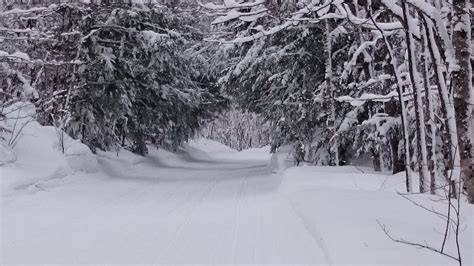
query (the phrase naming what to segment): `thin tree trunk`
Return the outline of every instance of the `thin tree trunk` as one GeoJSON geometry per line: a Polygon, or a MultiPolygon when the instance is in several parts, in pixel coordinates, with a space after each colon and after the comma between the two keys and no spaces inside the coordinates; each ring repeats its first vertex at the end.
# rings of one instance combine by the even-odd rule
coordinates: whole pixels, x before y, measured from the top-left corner
{"type": "Polygon", "coordinates": [[[326,32],[326,41],[325,45],[326,59],[326,69],[325,76],[326,88],[330,97],[329,101],[330,107],[330,113],[328,121],[328,126],[331,131],[331,135],[334,136],[332,143],[333,147],[330,147],[331,155],[334,165],[337,166],[339,165],[338,139],[336,135],[335,118],[335,90],[333,85],[332,54],[332,41],[330,37],[331,29],[330,25],[328,20],[325,20],[326,32]]]}
{"type": "Polygon", "coordinates": [[[409,138],[408,126],[407,117],[407,112],[403,96],[403,87],[401,75],[398,69],[397,65],[397,61],[393,54],[393,49],[390,43],[385,35],[383,30],[378,26],[376,22],[370,13],[370,18],[382,36],[386,47],[388,51],[389,61],[396,81],[397,87],[398,98],[400,105],[401,113],[400,111],[401,118],[401,122],[403,131],[403,135],[405,154],[404,158],[406,179],[406,186],[407,192],[412,192],[412,175],[410,165],[410,153],[409,149],[410,145],[409,138]]]}
{"type": "Polygon", "coordinates": [[[455,58],[457,62],[457,69],[452,72],[452,77],[451,81],[454,89],[454,99],[456,114],[456,119],[458,139],[458,143],[460,154],[461,175],[465,183],[467,190],[470,203],[474,203],[474,161],[473,156],[474,134],[471,123],[473,98],[472,83],[472,67],[470,62],[471,48],[471,30],[470,14],[471,0],[453,0],[453,42],[455,58]]]}
{"type": "MultiPolygon", "coordinates": [[[[428,114],[425,120],[426,124],[428,125],[427,130],[430,135],[428,139],[429,139],[429,144],[431,149],[428,150],[428,167],[430,174],[430,194],[435,194],[436,182],[435,174],[436,152],[436,130],[433,101],[433,96],[431,90],[431,85],[429,81],[428,75],[429,71],[428,66],[428,53],[427,48],[428,44],[427,35],[427,31],[426,27],[422,24],[420,24],[420,31],[422,34],[423,43],[422,44],[421,58],[422,66],[423,81],[425,92],[425,96],[426,110],[428,114]]],[[[420,11],[419,15],[422,17],[423,15],[420,11]]]]}
{"type": "Polygon", "coordinates": [[[411,19],[406,1],[407,0],[402,0],[403,17],[406,23],[406,36],[408,59],[408,65],[411,82],[413,89],[416,120],[417,148],[418,154],[421,158],[421,165],[419,168],[419,173],[420,181],[419,188],[420,192],[425,192],[425,179],[429,176],[426,145],[426,134],[424,120],[424,114],[422,106],[423,105],[421,95],[422,89],[420,86],[420,79],[416,70],[415,55],[415,47],[412,34],[413,30],[410,21],[411,19]]]}
{"type": "MultiPolygon", "coordinates": [[[[452,179],[457,180],[459,175],[450,172],[454,171],[454,165],[458,162],[459,156],[459,151],[456,147],[458,142],[456,122],[452,94],[450,94],[447,86],[446,77],[443,72],[443,66],[445,66],[442,61],[439,47],[438,47],[433,29],[434,27],[433,23],[425,15],[422,18],[427,30],[428,44],[429,51],[434,64],[435,75],[434,76],[435,80],[438,85],[438,93],[440,97],[441,113],[444,120],[444,126],[446,133],[444,134],[443,151],[445,158],[446,179],[450,184],[452,179]]],[[[452,187],[452,196],[456,195],[455,187],[452,187]]]]}

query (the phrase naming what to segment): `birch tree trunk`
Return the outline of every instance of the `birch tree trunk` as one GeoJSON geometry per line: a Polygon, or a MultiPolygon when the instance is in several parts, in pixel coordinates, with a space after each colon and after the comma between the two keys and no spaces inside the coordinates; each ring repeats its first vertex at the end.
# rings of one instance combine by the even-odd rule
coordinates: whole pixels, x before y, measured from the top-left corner
{"type": "Polygon", "coordinates": [[[426,192],[425,183],[426,179],[429,175],[427,158],[426,139],[426,130],[425,130],[423,105],[421,96],[422,90],[420,83],[420,79],[416,67],[415,57],[416,59],[414,40],[412,34],[415,29],[412,28],[412,19],[410,16],[406,0],[402,0],[403,18],[406,24],[406,36],[408,59],[408,64],[409,74],[413,90],[414,98],[414,103],[416,119],[417,148],[418,154],[421,158],[421,164],[419,168],[419,175],[420,181],[419,188],[420,192],[426,192]]]}
{"type": "Polygon", "coordinates": [[[473,99],[472,82],[472,67],[470,62],[471,48],[471,27],[470,14],[471,0],[453,0],[453,42],[455,58],[457,63],[457,69],[453,70],[451,80],[454,91],[454,101],[456,113],[456,119],[458,139],[458,143],[460,154],[460,160],[461,174],[466,186],[470,203],[474,203],[474,163],[473,156],[474,134],[471,123],[473,99]]]}
{"type": "MultiPolygon", "coordinates": [[[[429,80],[428,53],[427,48],[428,44],[427,35],[427,30],[425,26],[420,23],[420,31],[422,34],[422,39],[421,64],[423,77],[423,81],[425,92],[425,102],[427,115],[425,121],[427,125],[427,133],[429,133],[429,140],[427,144],[429,145],[428,156],[428,167],[430,174],[430,194],[435,194],[436,182],[436,173],[435,169],[436,159],[436,130],[434,110],[433,101],[433,96],[431,90],[431,85],[429,80]]],[[[419,18],[423,17],[423,15],[420,11],[419,18]]]]}
{"type": "MultiPolygon", "coordinates": [[[[454,165],[459,161],[459,149],[456,148],[458,142],[457,135],[457,131],[452,94],[448,90],[446,78],[448,77],[444,73],[444,67],[445,65],[442,60],[440,49],[436,41],[433,22],[424,15],[423,21],[427,30],[428,48],[433,61],[435,74],[434,77],[437,84],[440,103],[440,110],[444,124],[443,145],[442,144],[445,164],[445,170],[446,180],[450,183],[458,179],[458,175],[450,172],[454,171],[454,165]]],[[[455,188],[452,188],[452,196],[457,195],[455,192],[455,188]]]]}

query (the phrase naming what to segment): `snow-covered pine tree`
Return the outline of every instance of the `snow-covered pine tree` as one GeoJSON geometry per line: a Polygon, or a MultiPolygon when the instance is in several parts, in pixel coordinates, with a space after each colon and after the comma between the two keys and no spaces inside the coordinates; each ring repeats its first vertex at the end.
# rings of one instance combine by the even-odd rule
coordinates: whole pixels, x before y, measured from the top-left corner
{"type": "MultiPolygon", "coordinates": [[[[17,84],[23,83],[38,88],[40,99],[38,105],[40,123],[53,124],[85,143],[92,149],[109,149],[122,146],[140,154],[147,153],[147,142],[174,148],[193,135],[204,121],[213,118],[215,113],[225,106],[226,102],[215,85],[216,76],[202,74],[207,71],[192,54],[196,51],[196,43],[201,43],[203,35],[197,27],[190,27],[198,21],[192,15],[194,8],[185,3],[171,8],[153,3],[118,2],[110,3],[73,1],[52,5],[46,1],[39,1],[31,5],[21,2],[10,6],[0,13],[2,49],[2,60],[6,60],[7,66],[22,74],[9,78],[17,84]],[[12,53],[25,56],[13,62],[10,57],[12,53]]],[[[12,89],[6,83],[5,88],[12,89]]]]}

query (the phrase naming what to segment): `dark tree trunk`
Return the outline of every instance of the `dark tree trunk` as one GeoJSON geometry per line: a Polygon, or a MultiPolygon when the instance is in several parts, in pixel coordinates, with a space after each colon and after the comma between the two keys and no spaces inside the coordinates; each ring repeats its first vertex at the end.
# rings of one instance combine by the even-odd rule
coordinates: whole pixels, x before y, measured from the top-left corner
{"type": "Polygon", "coordinates": [[[458,139],[458,146],[460,153],[461,176],[465,183],[470,203],[474,203],[474,161],[473,156],[474,134],[472,127],[472,108],[471,104],[472,90],[472,67],[470,62],[471,46],[471,30],[469,9],[471,0],[453,0],[453,44],[455,52],[455,56],[458,66],[457,70],[452,72],[452,86],[454,90],[454,99],[456,114],[456,120],[458,139]]]}

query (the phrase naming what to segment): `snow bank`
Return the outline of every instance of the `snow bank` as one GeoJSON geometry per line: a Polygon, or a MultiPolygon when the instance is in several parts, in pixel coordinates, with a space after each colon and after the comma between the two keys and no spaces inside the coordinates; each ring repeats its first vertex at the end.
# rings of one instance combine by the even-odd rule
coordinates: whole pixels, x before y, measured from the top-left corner
{"type": "MultiPolygon", "coordinates": [[[[414,205],[395,192],[405,192],[404,183],[404,173],[393,175],[361,172],[353,166],[337,167],[304,166],[288,168],[282,175],[282,180],[279,190],[289,201],[315,238],[320,240],[319,245],[330,254],[330,261],[335,264],[355,264],[362,263],[366,265],[392,264],[405,265],[457,265],[454,261],[433,252],[393,242],[385,235],[379,223],[385,226],[393,237],[439,248],[443,240],[442,233],[446,225],[444,219],[414,205]]],[[[473,206],[462,201],[461,226],[464,230],[460,235],[461,250],[464,264],[470,266],[473,262],[472,251],[474,247],[472,240],[473,232],[473,206]]],[[[414,194],[407,197],[417,203],[442,213],[446,213],[446,205],[442,196],[432,196],[425,194],[414,194]]],[[[446,247],[449,254],[456,254],[454,235],[450,234],[446,247]]]]}
{"type": "Polygon", "coordinates": [[[281,188],[287,192],[310,189],[320,187],[342,190],[379,191],[397,191],[404,192],[405,188],[405,176],[403,172],[395,175],[372,172],[370,168],[365,168],[350,166],[342,166],[338,167],[328,166],[302,166],[300,167],[289,167],[283,174],[284,177],[281,188]]]}
{"type": "Polygon", "coordinates": [[[97,171],[98,167],[97,161],[88,147],[78,141],[72,139],[65,134],[64,143],[65,150],[64,155],[60,150],[58,132],[56,128],[49,126],[42,126],[34,119],[35,111],[34,105],[28,102],[19,102],[4,109],[2,113],[6,115],[6,119],[0,123],[0,127],[4,128],[9,131],[2,133],[0,158],[4,164],[0,166],[0,172],[2,188],[2,192],[8,192],[24,189],[50,179],[61,178],[78,171],[91,172],[97,171]]]}
{"type": "Polygon", "coordinates": [[[128,150],[108,151],[98,151],[95,156],[87,146],[64,135],[65,154],[61,152],[59,140],[59,131],[53,126],[42,126],[34,120],[35,110],[34,105],[28,102],[21,102],[6,108],[3,113],[7,115],[7,119],[0,125],[10,131],[2,134],[4,140],[0,142],[0,172],[2,188],[2,193],[9,194],[23,190],[36,190],[58,183],[58,179],[66,180],[65,177],[78,176],[74,173],[81,172],[88,173],[101,172],[101,177],[119,176],[125,178],[139,174],[142,178],[153,178],[157,176],[156,166],[160,167],[160,175],[167,179],[172,172],[178,168],[197,169],[204,169],[213,168],[213,163],[219,161],[224,163],[237,160],[243,162],[256,160],[262,161],[270,158],[269,148],[253,149],[239,152],[215,141],[205,140],[192,141],[174,152],[149,146],[149,155],[145,157],[134,154],[128,150]]]}
{"type": "Polygon", "coordinates": [[[153,178],[158,175],[166,173],[171,168],[176,168],[186,163],[185,152],[182,148],[177,152],[172,152],[162,149],[158,149],[152,146],[148,146],[149,154],[145,157],[133,153],[127,150],[122,149],[118,151],[97,151],[97,158],[101,167],[101,170],[109,176],[119,176],[124,177],[140,175],[141,177],[148,178],[153,178]],[[155,173],[158,166],[160,169],[160,173],[155,173]]]}

